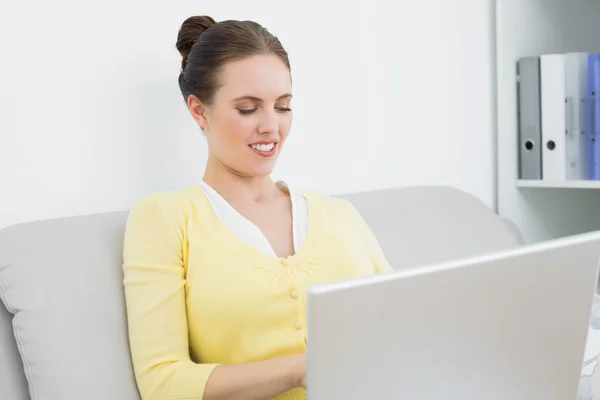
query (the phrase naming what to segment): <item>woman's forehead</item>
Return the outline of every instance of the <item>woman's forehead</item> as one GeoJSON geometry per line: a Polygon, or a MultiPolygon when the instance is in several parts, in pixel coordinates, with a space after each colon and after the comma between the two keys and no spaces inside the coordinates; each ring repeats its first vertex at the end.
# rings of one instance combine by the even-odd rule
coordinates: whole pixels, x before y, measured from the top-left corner
{"type": "Polygon", "coordinates": [[[255,56],[230,62],[224,65],[219,78],[221,85],[220,91],[223,96],[231,100],[245,96],[253,97],[266,100],[270,99],[274,100],[283,96],[291,93],[291,80],[290,71],[282,61],[275,55],[264,55],[260,56],[255,56]]]}

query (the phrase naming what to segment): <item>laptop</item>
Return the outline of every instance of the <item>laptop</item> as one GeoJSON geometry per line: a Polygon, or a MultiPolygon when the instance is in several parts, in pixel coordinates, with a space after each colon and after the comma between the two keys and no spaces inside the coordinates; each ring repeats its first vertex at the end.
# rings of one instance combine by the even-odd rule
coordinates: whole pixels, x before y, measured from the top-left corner
{"type": "Polygon", "coordinates": [[[316,286],[309,289],[307,339],[307,394],[309,400],[400,399],[423,400],[457,399],[516,400],[576,400],[593,300],[597,285],[600,254],[600,233],[594,232],[525,246],[502,252],[381,275],[316,286]]]}

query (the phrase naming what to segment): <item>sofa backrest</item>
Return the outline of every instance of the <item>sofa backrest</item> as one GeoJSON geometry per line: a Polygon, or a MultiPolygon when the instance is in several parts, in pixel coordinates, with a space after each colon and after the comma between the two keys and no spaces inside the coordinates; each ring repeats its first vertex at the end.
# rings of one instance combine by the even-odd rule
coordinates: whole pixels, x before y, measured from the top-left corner
{"type": "Polygon", "coordinates": [[[26,400],[30,399],[22,362],[18,351],[17,344],[13,331],[12,322],[13,314],[9,313],[4,306],[0,303],[0,399],[15,400],[26,400]]]}
{"type": "MultiPolygon", "coordinates": [[[[139,400],[129,355],[124,298],[122,286],[122,243],[127,212],[117,212],[26,223],[0,230],[0,294],[10,313],[0,307],[0,399],[26,400],[25,371],[32,400],[104,400],[108,399],[139,400]],[[13,327],[21,357],[17,356],[13,327]]],[[[434,262],[517,246],[520,240],[506,223],[476,198],[458,190],[444,187],[414,187],[378,191],[342,196],[352,201],[377,236],[390,263],[395,269],[408,268],[434,262]]]]}
{"type": "Polygon", "coordinates": [[[509,249],[523,244],[523,240],[514,224],[501,218],[491,209],[476,197],[451,187],[435,186],[420,186],[397,189],[391,189],[351,194],[344,196],[352,202],[371,227],[392,267],[396,270],[418,267],[423,265],[509,249]]]}

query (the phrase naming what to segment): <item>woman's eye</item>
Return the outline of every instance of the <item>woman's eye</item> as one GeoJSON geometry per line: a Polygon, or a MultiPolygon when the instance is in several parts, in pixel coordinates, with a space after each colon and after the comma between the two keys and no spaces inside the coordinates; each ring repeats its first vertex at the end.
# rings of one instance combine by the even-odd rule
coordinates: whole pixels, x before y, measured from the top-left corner
{"type": "MultiPolygon", "coordinates": [[[[243,115],[248,115],[254,113],[256,110],[257,112],[257,108],[247,109],[249,108],[238,108],[238,112],[243,115]]],[[[276,107],[276,110],[279,112],[290,112],[292,111],[291,108],[287,107],[276,107]]]]}

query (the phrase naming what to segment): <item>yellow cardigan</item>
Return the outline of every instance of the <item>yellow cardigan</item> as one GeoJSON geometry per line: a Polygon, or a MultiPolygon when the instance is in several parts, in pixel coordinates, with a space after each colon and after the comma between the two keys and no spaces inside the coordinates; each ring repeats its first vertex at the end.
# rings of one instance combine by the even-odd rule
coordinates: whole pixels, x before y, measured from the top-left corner
{"type": "MultiPolygon", "coordinates": [[[[131,353],[138,386],[143,399],[203,399],[205,384],[216,365],[244,363],[306,352],[306,295],[308,286],[389,271],[389,266],[372,232],[349,201],[303,191],[308,207],[308,229],[305,241],[293,256],[284,259],[271,257],[241,240],[214,215],[210,204],[198,184],[184,190],[152,195],[139,202],[131,211],[127,223],[124,245],[124,279],[131,353]]],[[[297,388],[275,398],[279,400],[305,399],[305,389],[297,388]]]]}

